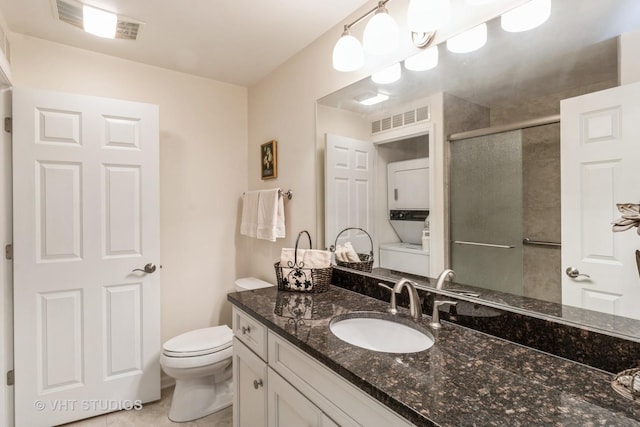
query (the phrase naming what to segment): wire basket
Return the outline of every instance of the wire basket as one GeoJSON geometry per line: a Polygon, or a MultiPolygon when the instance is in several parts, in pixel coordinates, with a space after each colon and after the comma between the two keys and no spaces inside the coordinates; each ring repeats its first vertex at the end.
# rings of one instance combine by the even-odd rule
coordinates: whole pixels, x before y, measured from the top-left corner
{"type": "Polygon", "coordinates": [[[611,382],[611,385],[614,390],[627,399],[640,403],[640,368],[635,368],[631,369],[628,369],[621,372],[616,375],[611,382]]]}
{"type": "Polygon", "coordinates": [[[366,272],[371,272],[374,260],[373,251],[373,242],[371,237],[368,232],[361,228],[354,227],[350,227],[342,230],[336,237],[334,244],[331,248],[332,252],[335,252],[337,244],[339,238],[342,233],[348,230],[359,230],[365,233],[368,237],[371,245],[371,249],[369,254],[363,253],[357,253],[360,260],[359,262],[350,262],[340,261],[336,259],[336,264],[339,266],[366,272]]]}
{"type": "Polygon", "coordinates": [[[331,266],[327,268],[306,268],[302,260],[298,261],[298,249],[300,237],[305,233],[309,241],[309,247],[312,248],[312,242],[309,234],[305,229],[298,234],[296,241],[294,261],[285,266],[281,265],[281,262],[276,262],[274,265],[279,290],[299,292],[306,292],[319,293],[328,291],[331,283],[333,270],[331,266]]]}

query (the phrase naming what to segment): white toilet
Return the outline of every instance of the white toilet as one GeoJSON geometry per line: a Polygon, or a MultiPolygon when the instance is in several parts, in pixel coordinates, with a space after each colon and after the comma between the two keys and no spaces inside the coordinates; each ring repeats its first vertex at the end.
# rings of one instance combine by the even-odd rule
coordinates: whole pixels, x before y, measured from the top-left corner
{"type": "MultiPolygon", "coordinates": [[[[227,325],[222,325],[190,331],[177,336],[164,343],[160,360],[160,364],[165,373],[175,379],[176,383],[169,413],[169,419],[175,422],[182,422],[194,420],[208,415],[231,405],[233,400],[232,377],[232,331],[227,325]]],[[[236,279],[235,286],[237,291],[257,289],[274,285],[258,279],[252,277],[236,279]]]]}

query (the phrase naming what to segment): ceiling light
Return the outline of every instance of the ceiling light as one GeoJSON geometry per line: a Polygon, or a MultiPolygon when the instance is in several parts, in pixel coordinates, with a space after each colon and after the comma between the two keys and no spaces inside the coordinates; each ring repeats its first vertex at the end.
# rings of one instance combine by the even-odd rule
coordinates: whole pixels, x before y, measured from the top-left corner
{"type": "Polygon", "coordinates": [[[496,2],[496,0],[466,0],[466,3],[473,5],[481,5],[488,4],[496,2]]]}
{"type": "Polygon", "coordinates": [[[420,33],[427,33],[432,32],[445,25],[450,21],[451,13],[451,5],[449,0],[410,0],[407,13],[407,17],[409,29],[413,32],[420,33]]]}
{"type": "Polygon", "coordinates": [[[117,15],[109,12],[86,5],[83,5],[83,20],[84,30],[87,32],[103,38],[115,38],[117,25],[117,15]]]}
{"type": "Polygon", "coordinates": [[[380,1],[373,16],[366,25],[363,36],[363,47],[369,53],[378,55],[382,55],[392,53],[398,46],[399,37],[398,28],[394,19],[389,14],[384,5],[386,2],[380,1]]]}
{"type": "Polygon", "coordinates": [[[503,14],[501,18],[501,25],[504,30],[510,32],[520,32],[532,29],[542,24],[549,18],[551,10],[551,0],[533,0],[503,14]]]}
{"type": "Polygon", "coordinates": [[[333,67],[338,71],[342,71],[346,72],[350,71],[354,71],[360,68],[364,65],[364,53],[360,41],[354,36],[350,35],[348,27],[345,25],[344,31],[341,37],[336,44],[333,51],[333,67]]]}
{"type": "Polygon", "coordinates": [[[487,42],[487,27],[485,22],[456,36],[447,40],[447,47],[449,51],[456,53],[466,53],[474,51],[481,48],[487,42]]]}
{"type": "Polygon", "coordinates": [[[380,84],[389,84],[395,82],[400,79],[401,75],[401,68],[400,63],[396,63],[391,66],[372,74],[371,78],[373,82],[380,84]]]}
{"type": "Polygon", "coordinates": [[[435,68],[438,64],[438,46],[436,45],[406,59],[405,58],[404,64],[405,68],[409,70],[416,71],[424,71],[429,70],[435,68]]]}
{"type": "Polygon", "coordinates": [[[372,105],[388,100],[389,98],[387,95],[379,93],[378,93],[374,95],[367,94],[369,95],[362,96],[356,99],[360,104],[368,106],[372,105]]]}

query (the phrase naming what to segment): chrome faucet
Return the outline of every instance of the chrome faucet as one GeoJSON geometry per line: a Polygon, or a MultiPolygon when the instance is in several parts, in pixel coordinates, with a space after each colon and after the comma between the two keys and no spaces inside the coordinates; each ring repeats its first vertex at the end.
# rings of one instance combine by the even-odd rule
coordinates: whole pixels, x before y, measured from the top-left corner
{"type": "Polygon", "coordinates": [[[437,290],[442,290],[444,283],[444,281],[450,278],[453,279],[457,276],[456,275],[454,271],[450,269],[445,269],[438,277],[436,287],[437,290]]]}
{"type": "Polygon", "coordinates": [[[440,323],[439,314],[439,307],[443,305],[457,305],[457,301],[448,301],[446,300],[440,301],[435,298],[434,302],[431,322],[429,323],[430,327],[434,329],[438,329],[442,328],[442,324],[440,323]]]}
{"type": "Polygon", "coordinates": [[[415,282],[405,278],[401,278],[396,282],[392,288],[382,283],[378,283],[378,285],[391,291],[390,307],[387,311],[392,314],[397,314],[396,295],[401,293],[403,288],[406,287],[409,294],[409,308],[411,317],[416,321],[420,321],[422,317],[422,311],[421,302],[416,289],[415,282]]]}
{"type": "Polygon", "coordinates": [[[403,288],[407,288],[409,295],[409,308],[411,317],[416,321],[420,321],[422,317],[422,311],[421,302],[416,289],[416,284],[410,280],[405,278],[400,278],[395,284],[393,288],[393,297],[395,297],[395,294],[400,294],[403,288]]]}

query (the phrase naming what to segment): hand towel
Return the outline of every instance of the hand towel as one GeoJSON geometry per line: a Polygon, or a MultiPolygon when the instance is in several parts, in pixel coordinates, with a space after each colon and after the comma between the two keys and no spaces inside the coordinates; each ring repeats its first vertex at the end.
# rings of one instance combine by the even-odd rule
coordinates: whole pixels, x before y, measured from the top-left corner
{"type": "Polygon", "coordinates": [[[258,217],[258,213],[259,191],[246,191],[243,195],[242,217],[241,221],[240,234],[255,238],[257,235],[258,217]]]}
{"type": "Polygon", "coordinates": [[[347,258],[348,262],[360,262],[360,259],[357,253],[350,242],[346,242],[344,246],[345,250],[345,251],[343,256],[347,258]]]}
{"type": "Polygon", "coordinates": [[[281,238],[285,237],[284,217],[284,206],[282,197],[279,189],[272,189],[270,190],[263,190],[259,192],[257,219],[257,238],[275,242],[277,238],[281,238]]]}
{"type": "Polygon", "coordinates": [[[303,252],[303,256],[304,268],[327,268],[331,266],[331,252],[324,250],[309,249],[303,252]]]}

